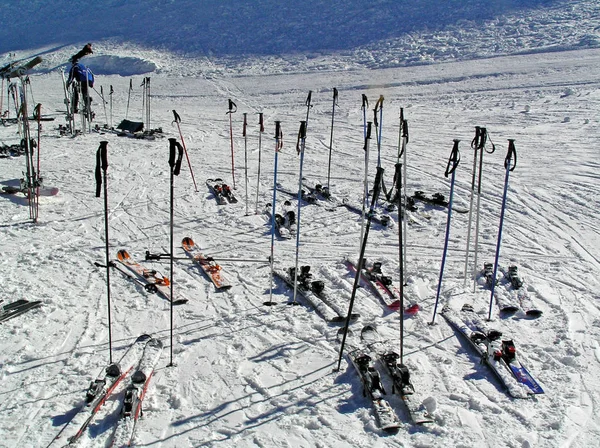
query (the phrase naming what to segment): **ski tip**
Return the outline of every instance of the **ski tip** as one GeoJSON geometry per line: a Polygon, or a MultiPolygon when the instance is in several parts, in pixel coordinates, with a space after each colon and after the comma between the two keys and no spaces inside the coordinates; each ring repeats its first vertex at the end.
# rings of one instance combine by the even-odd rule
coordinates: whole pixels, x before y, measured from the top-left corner
{"type": "Polygon", "coordinates": [[[142,342],[151,339],[151,336],[147,334],[143,334],[137,337],[136,342],[142,342]]]}
{"type": "Polygon", "coordinates": [[[129,254],[125,249],[120,249],[117,254],[117,258],[121,261],[125,261],[131,259],[130,255],[129,254]]]}
{"type": "Polygon", "coordinates": [[[420,309],[420,306],[416,303],[406,308],[404,312],[405,312],[405,314],[413,315],[417,313],[420,309]]]}
{"type": "Polygon", "coordinates": [[[190,237],[184,237],[182,240],[182,246],[187,250],[194,246],[195,244],[192,238],[190,237]]]}

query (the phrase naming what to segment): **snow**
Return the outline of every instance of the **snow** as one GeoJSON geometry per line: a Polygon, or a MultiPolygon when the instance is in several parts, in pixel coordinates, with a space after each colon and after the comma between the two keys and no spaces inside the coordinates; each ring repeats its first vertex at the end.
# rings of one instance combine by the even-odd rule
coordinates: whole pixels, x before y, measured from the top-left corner
{"type": "MultiPolygon", "coordinates": [[[[30,21],[40,32],[28,33],[2,8],[1,62],[41,56],[45,59],[31,74],[32,99],[53,122],[43,122],[40,140],[41,172],[46,185],[60,188],[57,196],[41,196],[39,222],[32,225],[23,195],[0,195],[0,297],[5,303],[22,298],[44,301],[42,307],[0,324],[0,446],[46,447],[80,405],[88,385],[109,361],[106,270],[93,265],[105,262],[103,199],[95,197],[94,169],[99,142],[108,140],[109,250],[112,258],[121,247],[141,262],[146,252],[170,252],[170,175],[168,138],[180,138],[171,110],[176,109],[199,192],[194,190],[186,157],[174,185],[174,235],[176,260],[171,274],[168,261],[144,263],[172,278],[176,295],[191,300],[174,308],[173,346],[171,342],[169,303],[112,270],[110,276],[113,358],[117,359],[142,332],[158,337],[165,345],[136,430],[135,446],[336,447],[587,447],[600,445],[597,372],[600,359],[600,249],[597,143],[599,119],[597,1],[507,2],[481,9],[482,2],[456,2],[455,9],[434,1],[404,11],[415,20],[398,21],[406,2],[372,2],[367,15],[358,2],[339,2],[337,15],[310,1],[305,9],[262,1],[272,12],[221,2],[202,17],[196,2],[144,1],[146,13],[126,22],[126,13],[139,12],[142,2],[28,2],[30,21]],[[270,227],[262,208],[272,200],[275,119],[282,122],[284,146],[279,156],[278,181],[290,190],[297,188],[299,161],[295,146],[300,120],[306,119],[305,98],[313,91],[303,171],[311,183],[326,183],[333,86],[340,91],[335,117],[331,189],[335,196],[360,204],[364,164],[361,94],[367,94],[371,106],[383,94],[382,156],[386,185],[391,184],[398,143],[398,117],[401,106],[409,125],[407,190],[449,194],[450,182],[443,174],[454,139],[460,139],[461,161],[456,174],[454,204],[465,209],[470,205],[474,126],[486,126],[497,151],[484,157],[479,268],[494,258],[504,183],[507,139],[514,138],[519,160],[509,182],[500,263],[518,265],[525,289],[544,314],[536,319],[494,314],[492,325],[514,340],[521,360],[547,393],[525,400],[511,399],[493,374],[440,315],[431,326],[445,235],[447,211],[429,205],[411,214],[407,233],[406,300],[418,302],[422,310],[404,320],[404,353],[419,400],[436,417],[433,425],[413,427],[399,397],[387,396],[403,424],[398,434],[388,435],[379,430],[357,374],[344,357],[338,372],[337,326],[329,324],[303,302],[291,307],[293,293],[275,280],[272,307],[262,305],[270,296],[270,227]],[[97,124],[143,119],[141,80],[152,77],[151,128],[162,128],[166,136],[150,142],[94,132],[73,138],[58,135],[58,125],[65,123],[61,71],[67,59],[90,40],[95,53],[81,60],[96,72],[96,90],[114,88],[112,118],[96,92],[93,97],[97,124]],[[179,242],[190,235],[205,253],[219,259],[234,288],[220,293],[185,256],[179,242]],[[217,176],[232,184],[228,98],[238,105],[233,121],[237,204],[217,206],[204,181],[217,176]],[[248,184],[245,177],[242,113],[248,113],[248,184]],[[258,182],[258,112],[266,117],[258,182]],[[84,8],[90,32],[72,18],[74,8],[84,8]],[[378,22],[380,34],[367,32],[378,22]],[[130,79],[133,88],[127,112],[130,79]]],[[[343,264],[344,257],[359,258],[360,217],[342,207],[332,209],[310,205],[302,206],[299,259],[336,292],[335,303],[347,310],[354,279],[343,264]]],[[[468,214],[453,213],[440,302],[458,308],[468,301],[486,318],[490,296],[483,284],[463,281],[468,214]]],[[[354,311],[362,316],[352,326],[358,334],[363,325],[375,323],[381,335],[398,348],[399,320],[368,289],[358,289],[354,311]]],[[[398,284],[398,227],[371,227],[365,258],[383,261],[383,270],[398,284]]],[[[82,441],[89,446],[103,446],[118,414],[120,389],[108,401],[82,441]]],[[[0,185],[14,185],[23,174],[24,157],[0,158],[0,185]]],[[[286,268],[295,263],[296,245],[293,240],[275,240],[275,267],[286,268]]],[[[16,124],[0,127],[0,142],[9,145],[20,141],[16,124]]],[[[371,143],[370,184],[378,156],[374,138],[371,143]]],[[[289,198],[278,192],[277,205],[289,198]]]]}

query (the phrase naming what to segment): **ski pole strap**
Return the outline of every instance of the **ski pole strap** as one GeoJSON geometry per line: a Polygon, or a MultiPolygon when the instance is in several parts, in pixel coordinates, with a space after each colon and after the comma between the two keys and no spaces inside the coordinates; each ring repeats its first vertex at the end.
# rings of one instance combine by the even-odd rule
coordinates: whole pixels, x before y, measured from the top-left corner
{"type": "Polygon", "coordinates": [[[96,167],[95,171],[96,187],[96,197],[100,197],[101,193],[102,181],[102,171],[106,172],[108,167],[107,154],[107,141],[101,141],[96,156],[96,167]]]}
{"type": "Polygon", "coordinates": [[[475,150],[481,149],[481,127],[479,126],[475,126],[475,136],[472,141],[471,144],[471,148],[475,150]]]}
{"type": "Polygon", "coordinates": [[[113,87],[114,86],[110,85],[110,90],[109,95],[113,95],[114,91],[113,87]]]}
{"type": "MultiPolygon", "coordinates": [[[[482,132],[484,135],[484,137],[485,141],[489,140],[491,144],[491,150],[487,150],[486,148],[486,152],[490,154],[494,153],[496,148],[488,134],[486,128],[482,128],[482,132]]],[[[485,146],[485,142],[483,146],[484,148],[485,146]]]]}
{"type": "Polygon", "coordinates": [[[460,154],[458,146],[460,140],[454,138],[454,144],[448,162],[445,173],[445,177],[447,177],[454,172],[458,165],[460,161],[460,154]]]}
{"type": "Polygon", "coordinates": [[[309,91],[305,104],[308,108],[312,107],[311,104],[312,90],[309,90],[309,91]]]}
{"type": "Polygon", "coordinates": [[[275,132],[276,146],[276,152],[278,152],[282,149],[283,145],[283,133],[281,127],[281,122],[279,121],[275,121],[276,128],[275,132]]]}
{"type": "Polygon", "coordinates": [[[259,128],[261,133],[264,132],[264,128],[263,113],[261,113],[263,112],[259,113],[259,128]]]}
{"type": "Polygon", "coordinates": [[[510,165],[510,167],[509,171],[513,171],[516,167],[517,161],[517,156],[516,149],[514,143],[515,139],[508,139],[509,144],[508,149],[507,155],[505,159],[504,166],[508,169],[510,165]],[[511,163],[511,159],[513,158],[514,155],[514,163],[511,163]]]}
{"type": "Polygon", "coordinates": [[[367,130],[365,138],[364,148],[362,148],[366,151],[368,148],[368,140],[372,139],[371,138],[371,136],[372,122],[368,122],[367,125],[367,130]]]}
{"type": "Polygon", "coordinates": [[[376,103],[374,110],[377,112],[378,111],[383,107],[384,96],[382,95],[381,94],[377,102],[376,103]]]}
{"type": "Polygon", "coordinates": [[[362,94],[362,104],[361,109],[366,110],[366,109],[368,106],[368,99],[366,95],[367,94],[362,94]]]}
{"type": "Polygon", "coordinates": [[[302,148],[300,143],[306,139],[306,121],[301,121],[300,123],[300,127],[298,135],[297,146],[297,153],[300,154],[303,148],[302,148]]]}
{"type": "Polygon", "coordinates": [[[408,121],[405,118],[402,123],[403,129],[402,128],[403,135],[406,139],[406,143],[408,143],[409,139],[408,121]]]}
{"type": "Polygon", "coordinates": [[[247,119],[247,113],[244,113],[243,116],[243,132],[242,136],[245,137],[246,137],[247,119]]]}
{"type": "Polygon", "coordinates": [[[173,122],[179,123],[181,122],[181,118],[178,113],[174,110],[173,109],[174,120],[173,122]]]}
{"type": "Polygon", "coordinates": [[[381,188],[382,180],[384,170],[381,166],[376,168],[376,173],[373,191],[370,208],[369,212],[369,216],[373,216],[375,207],[378,199],[381,188]]]}
{"type": "Polygon", "coordinates": [[[225,114],[231,114],[236,112],[237,110],[237,105],[230,99],[228,99],[228,112],[225,114]]]}

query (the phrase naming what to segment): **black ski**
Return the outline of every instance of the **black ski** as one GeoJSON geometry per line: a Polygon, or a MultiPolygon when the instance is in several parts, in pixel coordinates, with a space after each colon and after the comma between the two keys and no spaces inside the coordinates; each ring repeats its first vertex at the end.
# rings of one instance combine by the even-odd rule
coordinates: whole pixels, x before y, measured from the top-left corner
{"type": "MultiPolygon", "coordinates": [[[[413,201],[413,203],[418,201],[422,202],[436,206],[447,208],[449,203],[446,199],[444,195],[440,193],[434,193],[431,195],[426,195],[423,191],[417,190],[411,198],[413,201]]],[[[452,211],[459,213],[467,213],[470,211],[468,209],[464,209],[453,206],[452,211]]]]}
{"type": "Polygon", "coordinates": [[[0,308],[0,322],[6,321],[21,315],[31,310],[42,306],[43,302],[41,301],[30,301],[23,299],[22,299],[9,303],[0,308]]]}

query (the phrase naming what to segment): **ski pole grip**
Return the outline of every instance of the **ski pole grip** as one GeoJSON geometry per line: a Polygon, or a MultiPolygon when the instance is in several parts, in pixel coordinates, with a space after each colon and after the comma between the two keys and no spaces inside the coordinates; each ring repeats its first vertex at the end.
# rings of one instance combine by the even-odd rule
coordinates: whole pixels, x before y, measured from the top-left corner
{"type": "Polygon", "coordinates": [[[454,143],[452,151],[450,156],[448,162],[445,173],[445,177],[447,177],[455,171],[460,161],[459,142],[461,141],[458,139],[454,139],[454,143]]]}
{"type": "Polygon", "coordinates": [[[300,122],[299,137],[301,139],[306,139],[306,121],[302,121],[300,122]]]}
{"type": "Polygon", "coordinates": [[[243,113],[243,132],[242,136],[245,137],[246,137],[247,133],[246,131],[247,127],[247,113],[243,113]]]}
{"type": "Polygon", "coordinates": [[[103,171],[106,171],[108,167],[107,150],[108,141],[101,141],[100,144],[99,151],[100,149],[101,162],[101,166],[103,171]]]}
{"type": "Polygon", "coordinates": [[[281,134],[281,122],[279,121],[275,121],[275,138],[278,139],[280,138],[281,134]]]}
{"type": "Polygon", "coordinates": [[[173,168],[175,164],[176,152],[176,148],[177,140],[174,138],[169,138],[169,145],[170,143],[169,150],[169,166],[173,168]]]}
{"type": "Polygon", "coordinates": [[[181,165],[182,161],[183,153],[184,150],[182,145],[179,142],[175,141],[175,145],[178,151],[177,159],[175,163],[175,166],[173,172],[174,175],[177,176],[180,174],[181,165]]]}
{"type": "Polygon", "coordinates": [[[264,132],[264,128],[263,113],[261,113],[263,112],[259,113],[259,124],[260,132],[264,132]]]}
{"type": "Polygon", "coordinates": [[[366,109],[368,106],[368,99],[366,95],[367,94],[362,94],[362,109],[366,109]]]}
{"type": "Polygon", "coordinates": [[[174,110],[173,109],[174,120],[175,122],[180,123],[181,121],[181,119],[178,113],[174,110]]]}
{"type": "Polygon", "coordinates": [[[305,104],[307,107],[311,107],[311,104],[312,90],[309,90],[309,92],[305,104]]]}
{"type": "Polygon", "coordinates": [[[333,90],[333,99],[334,103],[336,103],[338,98],[338,92],[337,88],[334,87],[333,90]]]}
{"type": "Polygon", "coordinates": [[[508,139],[509,144],[508,148],[508,152],[504,164],[505,168],[508,168],[511,163],[511,159],[512,159],[514,155],[514,163],[510,166],[510,170],[508,171],[512,171],[516,168],[517,160],[517,156],[516,149],[514,143],[515,139],[508,139]]]}

